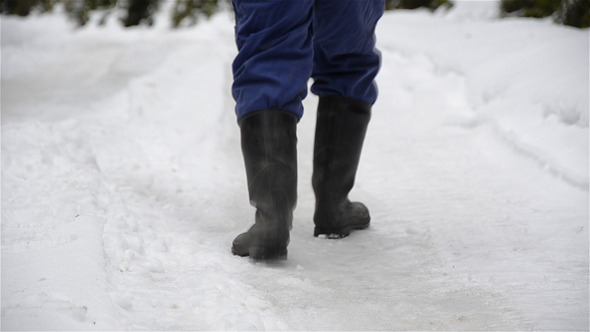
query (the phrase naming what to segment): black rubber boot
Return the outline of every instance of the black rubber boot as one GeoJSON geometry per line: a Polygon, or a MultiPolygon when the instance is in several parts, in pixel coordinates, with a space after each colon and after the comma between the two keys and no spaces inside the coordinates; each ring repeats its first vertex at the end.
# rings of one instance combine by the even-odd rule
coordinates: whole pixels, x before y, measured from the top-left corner
{"type": "Polygon", "coordinates": [[[352,230],[365,229],[370,225],[370,216],[367,208],[363,203],[349,201],[348,195],[354,184],[356,174],[367,127],[371,116],[371,105],[351,98],[331,96],[320,96],[318,105],[314,152],[312,183],[316,198],[316,204],[314,218],[315,225],[314,236],[326,235],[330,238],[340,238],[348,236],[352,230]]]}
{"type": "Polygon", "coordinates": [[[289,239],[289,232],[292,226],[293,211],[295,207],[297,196],[297,153],[296,148],[297,140],[296,133],[297,117],[291,113],[279,110],[264,110],[247,115],[240,120],[242,154],[244,158],[250,202],[256,208],[255,223],[247,232],[239,235],[233,242],[232,253],[241,256],[249,256],[254,259],[265,259],[286,258],[289,239]]]}

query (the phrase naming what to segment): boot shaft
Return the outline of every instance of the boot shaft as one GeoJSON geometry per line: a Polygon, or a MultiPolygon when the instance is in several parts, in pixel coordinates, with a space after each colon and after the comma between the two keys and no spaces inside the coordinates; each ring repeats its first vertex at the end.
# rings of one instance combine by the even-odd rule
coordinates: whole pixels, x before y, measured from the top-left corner
{"type": "Polygon", "coordinates": [[[354,183],[367,128],[371,115],[371,105],[357,100],[341,96],[321,96],[318,105],[316,131],[315,135],[312,183],[316,197],[320,202],[324,200],[339,201],[345,199],[352,188],[354,183]]]}
{"type": "Polygon", "coordinates": [[[296,203],[297,195],[297,152],[296,148],[297,140],[296,133],[297,117],[289,112],[277,110],[266,110],[252,113],[242,118],[239,123],[241,132],[241,143],[247,178],[249,196],[251,204],[257,208],[257,222],[288,223],[290,227],[292,219],[292,213],[296,203]]]}

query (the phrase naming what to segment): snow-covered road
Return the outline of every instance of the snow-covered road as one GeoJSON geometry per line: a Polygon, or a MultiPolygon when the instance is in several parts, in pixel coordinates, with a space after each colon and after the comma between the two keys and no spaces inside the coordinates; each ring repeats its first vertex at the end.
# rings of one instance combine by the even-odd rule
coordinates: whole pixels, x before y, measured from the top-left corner
{"type": "Polygon", "coordinates": [[[588,114],[589,32],[541,21],[492,18],[493,3],[460,2],[450,13],[390,12],[383,17],[377,34],[384,64],[378,80],[381,99],[376,103],[352,199],[363,200],[372,212],[372,228],[338,241],[313,238],[313,196],[310,183],[316,96],[305,99],[306,113],[299,125],[299,196],[287,262],[257,263],[230,254],[231,240],[252,223],[254,211],[249,205],[230,89],[234,52],[231,13],[222,13],[194,28],[172,31],[164,28],[123,30],[115,25],[74,30],[57,14],[31,19],[2,18],[2,329],[115,330],[209,330],[213,329],[344,330],[588,330],[588,248],[589,235],[588,114]]]}

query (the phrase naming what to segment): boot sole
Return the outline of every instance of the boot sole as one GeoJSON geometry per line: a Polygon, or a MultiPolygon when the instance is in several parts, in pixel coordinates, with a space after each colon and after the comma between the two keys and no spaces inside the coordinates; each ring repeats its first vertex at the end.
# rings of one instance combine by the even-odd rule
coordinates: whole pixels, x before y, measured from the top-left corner
{"type": "Polygon", "coordinates": [[[345,227],[337,228],[331,228],[315,227],[314,232],[314,237],[318,237],[320,235],[326,235],[328,239],[339,239],[344,238],[350,235],[351,231],[356,230],[360,230],[367,229],[370,225],[370,221],[366,222],[368,223],[358,225],[354,225],[345,227]]]}
{"type": "Polygon", "coordinates": [[[248,255],[251,259],[258,260],[286,260],[288,252],[286,248],[280,248],[258,247],[250,247],[247,253],[235,252],[232,247],[232,254],[242,257],[248,257],[248,255]]]}

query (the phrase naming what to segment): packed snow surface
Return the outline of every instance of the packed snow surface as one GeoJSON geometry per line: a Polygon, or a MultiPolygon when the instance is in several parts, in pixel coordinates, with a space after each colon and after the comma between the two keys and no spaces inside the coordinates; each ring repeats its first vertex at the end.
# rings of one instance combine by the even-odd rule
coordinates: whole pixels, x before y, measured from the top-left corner
{"type": "Polygon", "coordinates": [[[12,330],[54,329],[63,330],[209,330],[214,329],[333,330],[588,330],[589,149],[588,115],[589,31],[560,26],[545,20],[497,19],[495,2],[459,2],[450,12],[402,11],[385,13],[376,32],[383,65],[378,80],[380,98],[376,104],[352,198],[365,202],[372,212],[372,227],[339,241],[312,237],[314,198],[310,183],[316,96],[305,99],[306,113],[299,125],[299,198],[287,261],[263,263],[230,255],[232,238],[252,225],[254,210],[249,205],[231,93],[231,63],[235,54],[232,12],[223,12],[193,27],[174,31],[164,25],[124,30],[113,21],[102,27],[75,28],[58,14],[26,18],[2,17],[2,328],[12,330]]]}

